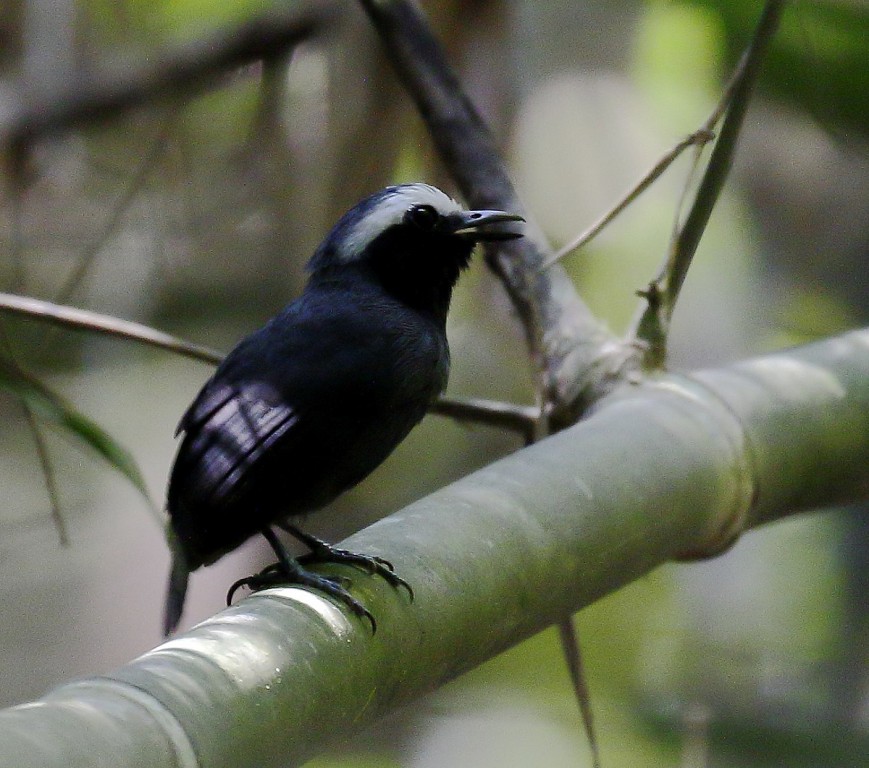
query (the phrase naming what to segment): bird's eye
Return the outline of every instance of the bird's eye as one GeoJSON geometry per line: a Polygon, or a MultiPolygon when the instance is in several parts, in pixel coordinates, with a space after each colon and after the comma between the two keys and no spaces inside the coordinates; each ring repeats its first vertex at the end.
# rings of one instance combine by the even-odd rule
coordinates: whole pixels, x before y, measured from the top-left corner
{"type": "Polygon", "coordinates": [[[432,205],[422,205],[416,205],[407,210],[405,216],[405,220],[423,231],[432,231],[441,217],[432,205]]]}

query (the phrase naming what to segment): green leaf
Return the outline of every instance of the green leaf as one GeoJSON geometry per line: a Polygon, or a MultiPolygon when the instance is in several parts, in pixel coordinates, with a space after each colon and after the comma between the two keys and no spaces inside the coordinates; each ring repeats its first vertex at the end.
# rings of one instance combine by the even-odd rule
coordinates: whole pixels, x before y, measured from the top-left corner
{"type": "Polygon", "coordinates": [[[79,411],[71,404],[7,357],[0,355],[0,389],[5,389],[23,400],[37,417],[46,423],[57,426],[100,455],[114,469],[120,472],[144,497],[153,510],[154,506],[150,498],[142,475],[132,455],[100,426],[79,411]]]}

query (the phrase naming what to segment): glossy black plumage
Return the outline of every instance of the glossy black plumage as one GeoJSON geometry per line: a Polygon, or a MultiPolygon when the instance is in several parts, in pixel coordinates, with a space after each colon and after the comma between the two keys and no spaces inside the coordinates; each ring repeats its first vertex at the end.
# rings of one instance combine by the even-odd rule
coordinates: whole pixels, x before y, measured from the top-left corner
{"type": "MultiPolygon", "coordinates": [[[[184,433],[170,478],[168,500],[174,561],[164,626],[170,632],[180,618],[188,572],[212,562],[272,524],[319,509],[364,478],[383,461],[419,420],[446,385],[450,365],[445,325],[452,290],[477,240],[512,236],[484,228],[488,224],[519,218],[496,212],[466,212],[438,190],[424,185],[403,185],[370,196],[341,219],[311,259],[309,281],[301,296],[263,327],[243,340],[223,361],[183,417],[178,430],[184,433]]],[[[342,587],[329,590],[343,600],[342,587]]]]}

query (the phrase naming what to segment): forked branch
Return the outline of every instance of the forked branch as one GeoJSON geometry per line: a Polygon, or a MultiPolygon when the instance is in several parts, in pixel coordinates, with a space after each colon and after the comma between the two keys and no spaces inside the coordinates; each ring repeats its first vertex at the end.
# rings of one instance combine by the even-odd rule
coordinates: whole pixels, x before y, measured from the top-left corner
{"type": "Polygon", "coordinates": [[[761,63],[779,23],[785,0],[767,0],[751,41],[741,58],[723,98],[726,105],[721,129],[690,209],[683,223],[677,220],[665,263],[661,271],[640,294],[647,301],[630,335],[644,347],[644,367],[661,367],[666,355],[666,342],[672,316],[680,291],[700,241],[728,176],[745,115],[759,74],[761,63]]]}

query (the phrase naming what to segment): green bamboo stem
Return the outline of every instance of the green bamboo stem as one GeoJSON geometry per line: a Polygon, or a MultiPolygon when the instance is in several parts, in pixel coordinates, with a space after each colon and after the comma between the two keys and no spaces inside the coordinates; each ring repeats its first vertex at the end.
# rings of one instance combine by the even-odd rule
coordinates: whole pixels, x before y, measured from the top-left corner
{"type": "Polygon", "coordinates": [[[416,591],[414,602],[379,579],[343,570],[354,579],[354,591],[378,618],[377,634],[323,597],[297,588],[274,589],[252,596],[110,674],[61,686],[38,702],[0,712],[0,767],[13,768],[289,766],[300,764],[331,742],[437,687],[668,560],[716,550],[745,527],[817,507],[864,498],[869,494],[869,332],[869,328],[805,347],[691,375],[666,375],[625,388],[602,401],[585,421],[499,461],[348,538],[348,547],[389,558],[416,591]]]}

